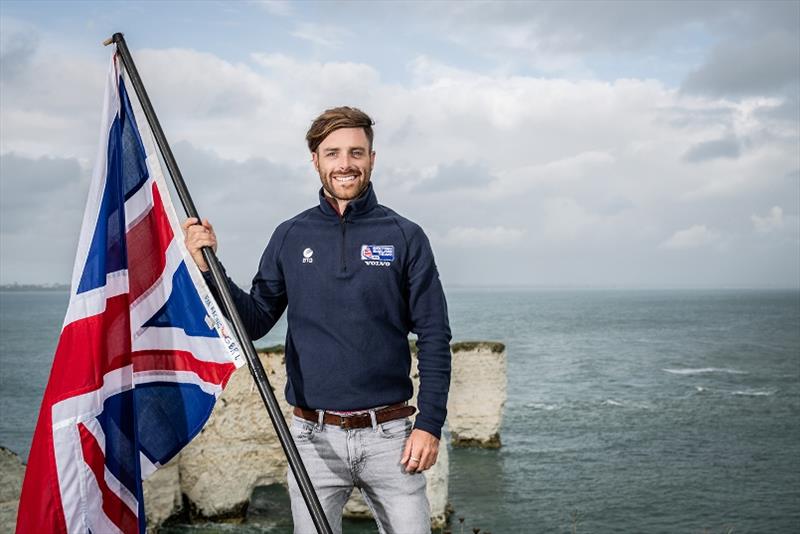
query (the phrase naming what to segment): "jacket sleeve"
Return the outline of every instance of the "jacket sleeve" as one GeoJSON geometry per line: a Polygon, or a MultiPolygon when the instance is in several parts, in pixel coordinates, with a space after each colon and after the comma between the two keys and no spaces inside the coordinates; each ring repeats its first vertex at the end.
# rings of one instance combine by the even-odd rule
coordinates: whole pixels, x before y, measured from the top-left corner
{"type": "Polygon", "coordinates": [[[440,439],[447,412],[447,402],[451,371],[451,354],[450,345],[451,337],[445,297],[429,241],[423,231],[418,226],[409,238],[408,290],[411,331],[417,335],[418,365],[420,380],[418,399],[419,413],[416,418],[415,427],[426,431],[440,439]]]}
{"type": "MultiPolygon", "coordinates": [[[[286,225],[281,225],[274,232],[261,258],[258,271],[254,277],[249,294],[240,288],[226,275],[226,280],[238,312],[251,339],[256,340],[264,336],[279,320],[287,305],[285,282],[280,264],[280,252],[286,232],[286,225]]],[[[203,273],[205,279],[218,299],[219,295],[210,272],[203,273]]]]}

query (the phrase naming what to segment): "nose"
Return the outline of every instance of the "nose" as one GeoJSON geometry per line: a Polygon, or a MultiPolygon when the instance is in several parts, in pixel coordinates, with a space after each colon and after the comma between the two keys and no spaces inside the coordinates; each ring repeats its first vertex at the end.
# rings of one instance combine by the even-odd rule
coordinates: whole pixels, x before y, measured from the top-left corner
{"type": "Polygon", "coordinates": [[[351,162],[352,158],[350,154],[345,152],[340,156],[339,161],[339,171],[345,171],[351,168],[351,162]]]}

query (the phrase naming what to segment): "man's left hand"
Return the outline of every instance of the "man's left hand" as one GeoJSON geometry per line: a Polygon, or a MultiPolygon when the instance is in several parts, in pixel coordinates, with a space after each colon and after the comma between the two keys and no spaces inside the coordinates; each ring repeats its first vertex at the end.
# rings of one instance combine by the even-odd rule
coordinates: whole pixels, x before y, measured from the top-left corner
{"type": "Polygon", "coordinates": [[[406,442],[402,458],[400,463],[405,466],[406,472],[414,472],[419,473],[425,471],[435,464],[438,456],[439,439],[424,430],[418,429],[414,429],[406,442]]]}

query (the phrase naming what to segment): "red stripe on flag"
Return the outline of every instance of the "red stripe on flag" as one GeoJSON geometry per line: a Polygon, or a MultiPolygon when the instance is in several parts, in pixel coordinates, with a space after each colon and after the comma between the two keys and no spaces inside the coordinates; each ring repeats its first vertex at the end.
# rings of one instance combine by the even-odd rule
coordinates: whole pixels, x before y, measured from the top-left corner
{"type": "Polygon", "coordinates": [[[159,371],[190,371],[198,375],[203,381],[219,385],[224,387],[236,367],[230,363],[218,363],[198,360],[190,352],[174,350],[150,350],[146,351],[133,351],[132,357],[134,372],[159,371]]]}
{"type": "Polygon", "coordinates": [[[103,501],[102,508],[108,518],[126,534],[139,534],[139,525],[137,516],[119,496],[110,488],[105,480],[105,456],[96,439],[83,423],[79,423],[78,426],[83,454],[85,463],[89,466],[94,475],[101,492],[103,501]]]}
{"type": "Polygon", "coordinates": [[[91,391],[95,391],[102,385],[104,375],[111,370],[130,363],[130,351],[129,302],[127,293],[109,298],[106,302],[106,308],[102,313],[72,322],[64,327],[56,351],[48,384],[43,398],[26,470],[22,494],[27,497],[20,500],[17,528],[17,534],[46,532],[57,533],[66,533],[66,527],[53,449],[52,422],[52,406],[59,401],[91,391]]]}
{"type": "Polygon", "coordinates": [[[110,371],[129,364],[130,358],[131,343],[128,294],[123,294],[107,299],[106,308],[102,313],[72,322],[63,329],[57,348],[43,404],[51,405],[65,398],[96,390],[102,385],[104,375],[110,371]]]}
{"type": "Polygon", "coordinates": [[[154,181],[152,185],[153,206],[150,210],[127,234],[127,249],[129,261],[128,271],[131,300],[133,302],[153,285],[163,273],[166,263],[166,250],[174,236],[165,211],[157,186],[154,181]]]}

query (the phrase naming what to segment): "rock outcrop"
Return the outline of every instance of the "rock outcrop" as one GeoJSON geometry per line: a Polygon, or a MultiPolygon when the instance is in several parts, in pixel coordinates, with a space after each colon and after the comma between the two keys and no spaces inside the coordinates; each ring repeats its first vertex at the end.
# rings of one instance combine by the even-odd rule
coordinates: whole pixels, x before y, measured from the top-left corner
{"type": "Polygon", "coordinates": [[[453,358],[450,393],[448,403],[448,421],[453,446],[475,446],[485,448],[499,448],[501,444],[499,431],[502,420],[502,415],[507,396],[506,383],[506,357],[504,345],[500,343],[484,342],[461,342],[453,345],[453,358]]]}
{"type": "MultiPolygon", "coordinates": [[[[144,484],[145,505],[151,530],[181,510],[184,502],[188,503],[190,517],[218,519],[243,517],[254,487],[285,483],[287,465],[286,460],[250,374],[246,369],[241,369],[233,375],[203,430],[175,459],[155,473],[144,484]]],[[[505,347],[499,342],[454,343],[452,379],[448,407],[448,424],[454,446],[500,447],[499,430],[506,398],[505,347]]],[[[6,449],[0,449],[0,527],[9,532],[13,531],[24,468],[18,457],[6,449]]],[[[428,480],[428,494],[434,526],[442,526],[446,520],[448,505],[449,456],[446,443],[441,443],[437,464],[426,473],[428,480]]],[[[283,347],[260,350],[259,356],[279,401],[284,417],[289,421],[291,408],[283,399],[283,390],[286,380],[283,347]]],[[[370,513],[357,490],[345,507],[345,515],[367,517],[370,513]]],[[[415,404],[418,381],[416,348],[412,342],[412,376],[415,394],[410,403],[415,404]]]]}
{"type": "Polygon", "coordinates": [[[15,529],[19,501],[25,468],[19,457],[14,453],[4,447],[0,447],[0,534],[13,533],[15,529]]]}
{"type": "MultiPolygon", "coordinates": [[[[192,512],[203,517],[227,517],[241,515],[255,487],[285,482],[287,463],[252,377],[245,367],[234,373],[220,398],[208,422],[199,435],[182,451],[179,462],[181,491],[186,495],[193,508],[192,512]]],[[[287,421],[290,417],[290,407],[284,400],[283,389],[286,379],[282,348],[263,352],[259,356],[287,421]]]]}
{"type": "Polygon", "coordinates": [[[170,517],[182,509],[182,497],[180,483],[179,456],[155,472],[143,483],[143,491],[148,528],[152,531],[170,517]]]}
{"type": "MultiPolygon", "coordinates": [[[[252,379],[246,370],[239,370],[231,379],[219,400],[211,417],[201,433],[180,454],[180,487],[197,515],[210,518],[223,518],[241,515],[255,487],[285,482],[287,463],[277,438],[265,413],[262,401],[256,390],[252,379]]],[[[448,457],[446,446],[442,446],[438,463],[428,473],[428,496],[434,518],[443,523],[447,503],[448,457]]],[[[289,421],[291,408],[283,399],[282,391],[286,380],[283,350],[277,347],[259,355],[271,384],[275,389],[285,418],[289,421]]],[[[345,508],[345,514],[353,517],[368,516],[369,512],[358,491],[354,491],[345,508]]],[[[416,393],[418,380],[414,358],[412,373],[416,393]]]]}

